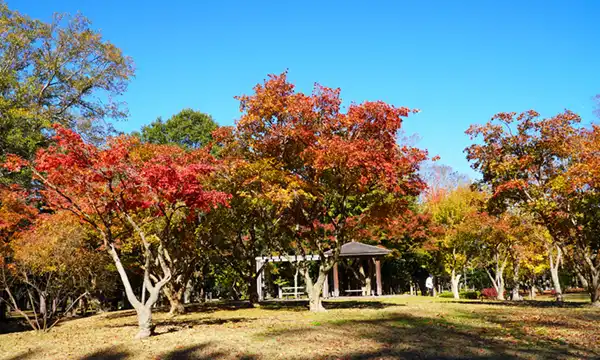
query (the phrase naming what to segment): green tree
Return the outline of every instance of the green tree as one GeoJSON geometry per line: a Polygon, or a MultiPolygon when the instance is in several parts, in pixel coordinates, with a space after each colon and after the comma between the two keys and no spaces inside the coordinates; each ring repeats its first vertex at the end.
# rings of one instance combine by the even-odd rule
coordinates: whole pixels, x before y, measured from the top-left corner
{"type": "Polygon", "coordinates": [[[453,295],[455,299],[459,299],[459,284],[462,270],[467,267],[475,247],[479,225],[472,220],[477,217],[480,205],[484,199],[484,194],[478,191],[472,190],[467,186],[461,186],[453,190],[447,191],[439,190],[431,193],[426,204],[427,209],[431,213],[434,226],[439,228],[435,241],[437,250],[446,270],[450,275],[453,295]]]}
{"type": "Polygon", "coordinates": [[[178,145],[186,149],[196,149],[204,147],[213,140],[212,133],[218,126],[210,115],[190,109],[184,109],[167,120],[166,122],[159,118],[150,124],[142,127],[141,131],[138,135],[142,141],[155,144],[173,144],[178,145]]]}
{"type": "Polygon", "coordinates": [[[37,148],[47,143],[51,123],[58,123],[77,131],[91,140],[103,138],[107,120],[125,118],[127,111],[124,103],[116,100],[126,90],[127,84],[134,72],[132,60],[124,55],[116,46],[103,39],[100,33],[92,29],[88,20],[81,15],[71,16],[60,14],[55,15],[52,22],[46,23],[33,19],[9,9],[5,3],[0,2],[0,159],[10,152],[31,160],[37,148]]]}

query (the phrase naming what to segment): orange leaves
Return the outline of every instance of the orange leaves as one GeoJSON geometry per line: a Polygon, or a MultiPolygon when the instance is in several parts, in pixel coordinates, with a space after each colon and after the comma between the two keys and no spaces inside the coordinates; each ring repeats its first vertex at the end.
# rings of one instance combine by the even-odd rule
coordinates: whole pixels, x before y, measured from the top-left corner
{"type": "Polygon", "coordinates": [[[12,154],[8,154],[3,164],[2,163],[2,167],[9,171],[14,172],[19,172],[22,168],[27,166],[28,165],[27,161],[18,156],[12,154]]]}
{"type": "Polygon", "coordinates": [[[398,108],[379,101],[350,105],[346,114],[340,113],[340,89],[332,89],[316,85],[313,94],[309,96],[294,91],[294,86],[286,81],[288,76],[284,73],[278,76],[271,75],[265,83],[255,86],[255,95],[239,97],[243,114],[237,125],[237,134],[245,145],[254,153],[262,157],[275,158],[303,171],[309,171],[312,178],[322,177],[334,172],[339,175],[341,180],[347,180],[349,186],[358,185],[364,186],[375,182],[392,189],[404,178],[404,174],[416,171],[416,165],[426,158],[426,152],[412,148],[400,148],[396,142],[398,132],[401,128],[402,120],[413,110],[403,107],[398,108]]]}
{"type": "Polygon", "coordinates": [[[5,241],[14,233],[20,230],[29,224],[33,220],[37,213],[35,208],[28,204],[27,199],[28,195],[26,191],[20,189],[19,187],[15,186],[10,187],[0,186],[0,239],[5,241]]]}
{"type": "Polygon", "coordinates": [[[344,114],[341,108],[340,89],[332,89],[316,84],[311,95],[296,92],[293,84],[287,82],[287,73],[279,75],[272,75],[262,84],[256,86],[252,95],[239,97],[243,114],[238,123],[234,135],[246,158],[251,160],[262,159],[270,161],[277,169],[297,178],[304,194],[296,198],[296,210],[291,214],[294,218],[291,224],[301,224],[316,238],[332,241],[331,234],[337,236],[366,225],[365,221],[384,220],[389,211],[405,211],[408,197],[417,196],[426,186],[418,175],[419,165],[427,156],[426,151],[406,146],[402,147],[397,144],[397,138],[404,118],[416,111],[403,107],[397,107],[378,101],[350,105],[344,114]]]}

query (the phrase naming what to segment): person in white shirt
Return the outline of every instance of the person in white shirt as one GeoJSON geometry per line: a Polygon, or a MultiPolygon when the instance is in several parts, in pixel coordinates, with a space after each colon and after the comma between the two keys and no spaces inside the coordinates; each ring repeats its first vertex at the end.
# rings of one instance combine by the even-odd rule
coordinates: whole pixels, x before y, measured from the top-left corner
{"type": "Polygon", "coordinates": [[[427,291],[427,295],[429,296],[433,296],[433,277],[434,276],[430,275],[429,276],[426,280],[425,287],[426,285],[427,291]]]}

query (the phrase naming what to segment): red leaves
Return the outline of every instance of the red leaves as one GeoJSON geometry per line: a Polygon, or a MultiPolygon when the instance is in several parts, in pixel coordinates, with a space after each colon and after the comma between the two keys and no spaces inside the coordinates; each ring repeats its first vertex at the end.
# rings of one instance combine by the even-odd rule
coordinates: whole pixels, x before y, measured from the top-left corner
{"type": "MultiPolygon", "coordinates": [[[[191,210],[206,211],[219,204],[225,204],[228,197],[225,193],[204,190],[203,182],[213,170],[214,159],[203,150],[186,152],[174,146],[142,144],[135,138],[124,136],[109,139],[106,148],[99,148],[85,142],[76,133],[55,125],[54,144],[38,153],[34,163],[34,174],[46,187],[42,192],[50,206],[56,209],[68,209],[73,211],[86,221],[105,225],[110,223],[110,218],[116,213],[135,213],[150,208],[160,215],[184,205],[191,210]]],[[[12,169],[18,169],[20,163],[12,160],[12,169]]]]}
{"type": "Polygon", "coordinates": [[[423,185],[415,179],[400,186],[408,174],[418,171],[418,164],[426,158],[426,152],[413,148],[400,148],[396,142],[403,118],[416,111],[403,107],[398,108],[380,101],[351,104],[346,114],[340,112],[340,89],[332,89],[316,85],[313,94],[309,96],[294,91],[294,86],[287,82],[286,72],[278,76],[271,75],[265,83],[255,86],[255,95],[239,97],[244,114],[238,123],[237,130],[242,142],[257,155],[278,160],[302,171],[309,171],[311,178],[325,177],[335,172],[348,186],[357,186],[363,188],[374,183],[394,190],[407,189],[407,183],[419,193],[423,185]]]}
{"type": "Polygon", "coordinates": [[[23,228],[32,221],[37,213],[36,209],[27,203],[28,193],[15,185],[10,187],[0,186],[0,240],[7,240],[6,238],[16,232],[23,228]]]}
{"type": "Polygon", "coordinates": [[[14,172],[19,172],[22,168],[27,166],[28,162],[20,157],[12,154],[7,154],[6,159],[2,165],[2,167],[9,171],[14,172]]]}
{"type": "Polygon", "coordinates": [[[243,114],[237,125],[235,136],[247,157],[271,160],[284,171],[295,177],[310,201],[299,199],[292,223],[301,225],[301,236],[306,239],[311,237],[325,242],[334,241],[333,237],[342,233],[357,232],[366,225],[380,225],[407,210],[408,198],[417,196],[426,186],[418,174],[420,164],[427,156],[426,152],[416,148],[398,145],[397,140],[403,119],[416,110],[393,106],[380,101],[351,104],[346,112],[342,114],[340,91],[315,84],[314,90],[311,95],[295,92],[293,84],[287,82],[287,73],[272,75],[262,84],[256,85],[254,95],[239,97],[243,114]]]}

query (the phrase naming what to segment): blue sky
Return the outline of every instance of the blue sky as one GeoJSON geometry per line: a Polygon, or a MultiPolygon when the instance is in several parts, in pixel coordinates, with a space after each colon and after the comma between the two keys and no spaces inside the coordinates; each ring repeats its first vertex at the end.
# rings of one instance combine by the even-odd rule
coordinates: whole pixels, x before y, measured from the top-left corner
{"type": "Polygon", "coordinates": [[[410,117],[405,124],[407,134],[419,133],[418,145],[443,158],[441,162],[474,177],[462,151],[470,142],[463,132],[470,124],[486,122],[495,112],[534,109],[548,116],[568,108],[582,115],[587,122],[594,121],[592,96],[600,93],[599,1],[330,1],[223,1],[7,0],[10,7],[35,18],[49,20],[53,12],[81,12],[93,21],[93,26],[135,60],[136,74],[124,99],[129,105],[130,119],[117,125],[123,131],[134,131],[159,116],[166,118],[186,107],[209,113],[222,125],[231,125],[239,116],[238,102],[232,96],[251,92],[251,87],[269,75],[289,69],[289,77],[301,91],[311,91],[314,82],[341,88],[344,103],[383,100],[395,105],[421,109],[423,113],[410,117]]]}

